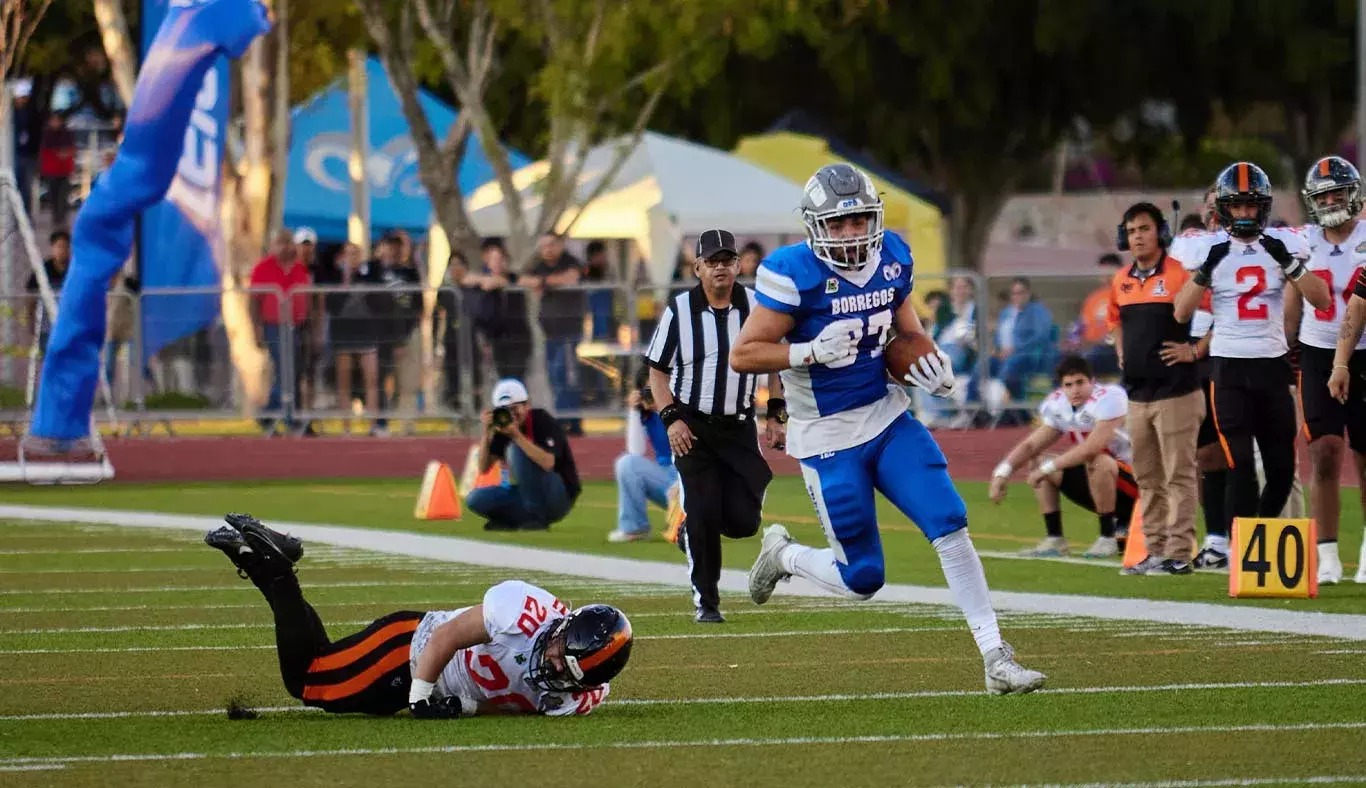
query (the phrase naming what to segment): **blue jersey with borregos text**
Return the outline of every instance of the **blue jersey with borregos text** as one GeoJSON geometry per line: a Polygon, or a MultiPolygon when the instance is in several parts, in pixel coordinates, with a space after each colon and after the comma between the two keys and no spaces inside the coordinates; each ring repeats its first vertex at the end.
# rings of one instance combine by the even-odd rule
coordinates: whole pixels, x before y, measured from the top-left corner
{"type": "Polygon", "coordinates": [[[897,233],[885,232],[879,258],[856,272],[841,271],[820,260],[805,242],[778,248],[762,262],[757,275],[756,297],[760,306],[792,316],[796,324],[786,338],[789,343],[810,342],[831,324],[840,323],[863,333],[857,355],[832,363],[782,371],[782,375],[789,414],[788,452],[798,458],[849,448],[872,440],[907,409],[908,399],[902,386],[889,383],[881,353],[896,312],[912,291],[913,261],[909,246],[897,233]]]}

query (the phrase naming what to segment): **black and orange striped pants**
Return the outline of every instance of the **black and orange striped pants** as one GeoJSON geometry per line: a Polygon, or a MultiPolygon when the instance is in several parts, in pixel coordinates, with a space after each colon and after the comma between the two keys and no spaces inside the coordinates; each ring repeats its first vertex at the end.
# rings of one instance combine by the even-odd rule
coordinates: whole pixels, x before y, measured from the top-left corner
{"type": "Polygon", "coordinates": [[[414,632],[424,616],[424,612],[400,611],[383,616],[362,630],[332,643],[317,613],[303,597],[296,580],[292,576],[275,583],[268,596],[275,617],[277,648],[283,681],[290,694],[306,704],[329,712],[390,715],[407,708],[410,684],[409,651],[414,632]]]}

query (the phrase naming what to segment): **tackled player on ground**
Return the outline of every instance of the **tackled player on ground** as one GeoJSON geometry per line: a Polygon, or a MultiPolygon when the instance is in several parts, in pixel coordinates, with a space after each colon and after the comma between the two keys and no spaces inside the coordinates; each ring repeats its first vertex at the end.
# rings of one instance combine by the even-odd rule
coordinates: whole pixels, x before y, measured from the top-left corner
{"type": "Polygon", "coordinates": [[[333,643],[315,609],[305,600],[293,567],[304,555],[301,540],[271,529],[247,514],[227,514],[226,525],[206,535],[205,542],[226,554],[242,576],[260,589],[273,611],[280,670],[287,691],[306,705],[330,712],[392,715],[406,708],[416,718],[437,719],[489,714],[523,713],[562,716],[587,714],[603,702],[610,690],[608,682],[624,668],[631,653],[632,631],[626,616],[611,606],[596,604],[573,610],[548,591],[515,579],[488,588],[481,603],[451,611],[399,611],[383,616],[359,632],[333,643]]]}

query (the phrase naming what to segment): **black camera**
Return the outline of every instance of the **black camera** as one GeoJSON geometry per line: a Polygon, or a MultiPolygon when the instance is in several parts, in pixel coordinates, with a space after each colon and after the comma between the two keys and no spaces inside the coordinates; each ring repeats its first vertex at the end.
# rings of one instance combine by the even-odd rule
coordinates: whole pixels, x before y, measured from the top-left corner
{"type": "Polygon", "coordinates": [[[507,406],[494,407],[491,413],[491,419],[492,425],[496,428],[505,428],[513,423],[514,417],[511,408],[507,406]]]}
{"type": "Polygon", "coordinates": [[[648,386],[644,386],[639,390],[641,404],[642,408],[649,409],[653,409],[655,404],[651,388],[648,386]]]}

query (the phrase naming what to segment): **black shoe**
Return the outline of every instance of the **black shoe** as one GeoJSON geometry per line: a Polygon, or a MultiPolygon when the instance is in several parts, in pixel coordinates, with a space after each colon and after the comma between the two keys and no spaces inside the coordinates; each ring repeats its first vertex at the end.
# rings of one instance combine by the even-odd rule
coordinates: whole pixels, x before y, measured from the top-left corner
{"type": "Polygon", "coordinates": [[[1166,559],[1162,563],[1160,572],[1172,575],[1187,575],[1192,574],[1194,570],[1190,562],[1171,559],[1166,559]]]}
{"type": "Polygon", "coordinates": [[[702,606],[697,609],[695,620],[698,623],[724,623],[725,619],[716,608],[702,606]]]}
{"type": "Polygon", "coordinates": [[[265,556],[276,556],[291,565],[296,563],[303,557],[303,546],[300,539],[271,529],[249,514],[231,513],[225,515],[225,521],[240,533],[250,546],[265,556]]]}
{"type": "Polygon", "coordinates": [[[237,569],[238,575],[244,579],[249,579],[248,570],[259,565],[260,557],[246,542],[241,534],[232,528],[226,526],[222,526],[206,535],[204,539],[206,544],[223,552],[232,562],[237,569]]]}
{"type": "Polygon", "coordinates": [[[498,531],[505,532],[518,530],[517,524],[507,522],[498,520],[487,520],[483,526],[483,530],[488,531],[498,531]]]}
{"type": "Polygon", "coordinates": [[[1195,558],[1193,563],[1195,568],[1226,569],[1229,562],[1228,555],[1212,548],[1206,547],[1201,550],[1195,558]]]}

